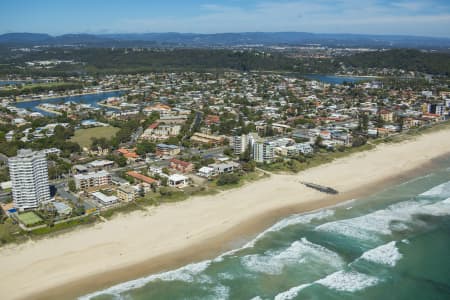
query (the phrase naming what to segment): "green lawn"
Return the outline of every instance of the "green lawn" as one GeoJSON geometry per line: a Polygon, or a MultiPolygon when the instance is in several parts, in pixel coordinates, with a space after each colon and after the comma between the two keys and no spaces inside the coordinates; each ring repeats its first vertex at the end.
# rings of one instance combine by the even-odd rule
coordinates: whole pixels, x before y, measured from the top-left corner
{"type": "Polygon", "coordinates": [[[26,225],[26,226],[30,226],[41,222],[43,221],[40,217],[33,212],[27,212],[25,213],[19,214],[18,217],[22,223],[26,225]]]}
{"type": "Polygon", "coordinates": [[[103,137],[109,139],[115,135],[118,130],[119,132],[119,128],[118,128],[110,126],[106,127],[97,127],[93,128],[83,129],[76,130],[74,135],[71,139],[72,142],[76,142],[77,143],[82,147],[90,147],[91,145],[91,139],[92,137],[101,138],[103,137]]]}

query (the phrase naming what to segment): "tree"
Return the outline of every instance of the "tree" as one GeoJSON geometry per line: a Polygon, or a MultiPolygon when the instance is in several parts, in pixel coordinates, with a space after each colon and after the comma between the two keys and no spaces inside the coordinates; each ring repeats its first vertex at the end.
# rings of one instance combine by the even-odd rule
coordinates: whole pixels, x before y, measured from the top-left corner
{"type": "Polygon", "coordinates": [[[74,180],[70,180],[68,183],[69,190],[72,192],[75,192],[76,190],[76,185],[74,180]]]}
{"type": "Polygon", "coordinates": [[[240,158],[241,161],[248,162],[251,160],[251,156],[250,147],[246,147],[245,151],[241,153],[240,158]]]}
{"type": "Polygon", "coordinates": [[[244,162],[242,165],[242,170],[246,172],[251,172],[255,171],[256,166],[256,162],[254,161],[250,161],[248,162],[244,162]]]}
{"type": "Polygon", "coordinates": [[[367,114],[365,113],[360,113],[358,116],[358,131],[360,132],[367,133],[368,129],[369,118],[367,114]]]}
{"type": "Polygon", "coordinates": [[[397,124],[399,127],[399,131],[402,132],[404,127],[404,118],[403,116],[399,116],[397,120],[397,124]]]}
{"type": "Polygon", "coordinates": [[[116,157],[118,158],[114,161],[118,164],[119,167],[125,167],[127,164],[127,159],[123,156],[121,155],[116,157]]]}
{"type": "Polygon", "coordinates": [[[145,140],[136,145],[136,153],[140,155],[144,155],[148,153],[154,153],[156,149],[156,144],[145,140]]]}
{"type": "Polygon", "coordinates": [[[322,145],[323,139],[319,134],[316,138],[315,142],[315,146],[317,147],[321,147],[322,145]]]}
{"type": "Polygon", "coordinates": [[[367,138],[364,138],[366,137],[359,135],[355,135],[357,136],[354,136],[352,143],[352,147],[358,147],[363,145],[366,144],[367,140],[367,138]]]}
{"type": "Polygon", "coordinates": [[[224,148],[223,154],[229,156],[233,156],[233,150],[230,148],[226,148],[225,150],[224,148]]]}
{"type": "Polygon", "coordinates": [[[240,180],[239,176],[235,174],[230,173],[228,174],[221,174],[218,179],[217,181],[217,185],[221,186],[226,185],[237,184],[240,180]]]}

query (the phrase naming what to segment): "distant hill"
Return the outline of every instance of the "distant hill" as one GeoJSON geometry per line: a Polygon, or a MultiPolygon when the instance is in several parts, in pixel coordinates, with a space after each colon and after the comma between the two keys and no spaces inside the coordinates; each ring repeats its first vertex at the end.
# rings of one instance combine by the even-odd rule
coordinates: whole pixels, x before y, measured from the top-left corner
{"type": "Polygon", "coordinates": [[[95,47],[151,47],[155,46],[166,47],[230,47],[250,45],[271,46],[319,45],[333,47],[358,47],[381,48],[412,48],[446,50],[450,50],[450,38],[442,38],[407,36],[373,35],[338,34],[317,34],[302,32],[257,32],[235,33],[201,34],[187,33],[168,33],[121,34],[103,34],[99,35],[85,34],[69,34],[57,36],[51,36],[47,34],[25,33],[11,33],[0,35],[0,44],[12,46],[49,45],[55,46],[68,45],[85,45],[95,47]]]}
{"type": "Polygon", "coordinates": [[[53,37],[47,34],[29,33],[6,33],[8,34],[4,34],[0,35],[0,43],[38,43],[45,42],[53,38],[53,37]]]}
{"type": "Polygon", "coordinates": [[[395,49],[388,51],[377,51],[365,53],[360,53],[350,56],[340,58],[340,61],[349,66],[360,68],[392,68],[401,69],[409,71],[417,71],[431,74],[450,75],[450,54],[446,53],[425,53],[417,50],[407,49],[395,49]]]}

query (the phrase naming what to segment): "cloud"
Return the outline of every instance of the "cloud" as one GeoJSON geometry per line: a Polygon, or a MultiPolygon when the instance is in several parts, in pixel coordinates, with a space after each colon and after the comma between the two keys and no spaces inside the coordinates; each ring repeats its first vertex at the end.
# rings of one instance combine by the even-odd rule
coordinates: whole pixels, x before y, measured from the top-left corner
{"type": "Polygon", "coordinates": [[[189,16],[168,16],[145,19],[122,19],[117,22],[117,28],[129,32],[144,32],[155,31],[159,32],[174,31],[204,33],[227,32],[260,31],[298,31],[342,33],[401,34],[443,36],[450,36],[450,7],[444,2],[433,0],[402,1],[370,0],[365,1],[355,0],[342,0],[292,1],[269,1],[259,2],[249,7],[243,7],[233,2],[227,5],[212,3],[207,3],[200,6],[197,14],[189,16]]]}

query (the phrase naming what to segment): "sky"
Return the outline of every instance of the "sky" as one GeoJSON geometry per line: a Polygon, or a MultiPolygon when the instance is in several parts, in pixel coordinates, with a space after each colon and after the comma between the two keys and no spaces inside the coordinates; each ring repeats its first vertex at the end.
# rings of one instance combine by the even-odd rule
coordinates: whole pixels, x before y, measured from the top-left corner
{"type": "Polygon", "coordinates": [[[167,0],[163,1],[145,0],[0,0],[0,33],[21,32],[48,33],[54,35],[69,33],[89,33],[93,34],[110,33],[178,32],[205,33],[244,32],[269,32],[292,31],[320,33],[389,34],[450,37],[450,0],[314,0],[223,0],[219,1],[207,0],[167,0]]]}

